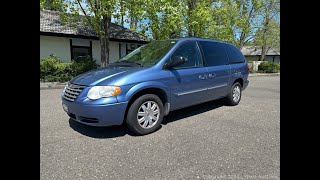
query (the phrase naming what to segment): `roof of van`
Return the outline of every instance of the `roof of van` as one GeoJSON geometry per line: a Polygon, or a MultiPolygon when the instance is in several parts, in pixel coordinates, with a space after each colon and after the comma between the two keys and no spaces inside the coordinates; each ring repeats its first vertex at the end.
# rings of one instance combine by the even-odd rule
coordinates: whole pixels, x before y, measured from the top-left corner
{"type": "Polygon", "coordinates": [[[184,38],[174,39],[172,40],[198,40],[205,41],[218,42],[227,44],[231,45],[235,45],[234,44],[223,41],[211,39],[210,38],[206,38],[192,37],[182,37],[184,38]]]}

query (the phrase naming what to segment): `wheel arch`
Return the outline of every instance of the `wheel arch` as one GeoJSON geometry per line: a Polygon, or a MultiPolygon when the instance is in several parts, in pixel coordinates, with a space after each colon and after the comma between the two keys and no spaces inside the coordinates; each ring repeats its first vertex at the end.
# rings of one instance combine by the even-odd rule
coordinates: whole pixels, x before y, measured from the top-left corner
{"type": "MultiPolygon", "coordinates": [[[[128,104],[125,112],[124,119],[126,119],[128,111],[131,105],[136,99],[145,94],[154,94],[158,96],[161,100],[165,109],[170,107],[167,107],[170,102],[169,89],[162,84],[158,82],[149,82],[147,83],[142,83],[134,86],[130,89],[126,95],[126,99],[128,100],[128,104]]],[[[165,112],[165,116],[167,114],[169,109],[165,112]]]]}
{"type": "Polygon", "coordinates": [[[242,88],[243,86],[244,80],[242,78],[238,78],[236,79],[235,79],[233,83],[232,84],[232,85],[236,83],[237,82],[239,82],[242,88]]]}

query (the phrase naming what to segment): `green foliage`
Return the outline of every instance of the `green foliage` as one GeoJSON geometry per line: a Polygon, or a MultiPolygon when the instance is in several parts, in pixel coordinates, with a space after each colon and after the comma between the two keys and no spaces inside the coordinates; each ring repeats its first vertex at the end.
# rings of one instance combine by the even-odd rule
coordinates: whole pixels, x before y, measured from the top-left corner
{"type": "Polygon", "coordinates": [[[47,0],[40,0],[40,10],[43,10],[44,9],[44,5],[46,1],[47,0]]]}
{"type": "Polygon", "coordinates": [[[66,72],[68,68],[69,64],[65,63],[62,63],[61,59],[60,59],[53,55],[51,55],[48,57],[40,60],[40,80],[47,81],[56,81],[63,82],[68,80],[72,77],[71,76],[68,72],[67,74],[66,72]]]}
{"type": "Polygon", "coordinates": [[[46,9],[49,10],[59,11],[63,11],[63,7],[62,6],[63,0],[40,0],[40,10],[46,9]]]}
{"type": "Polygon", "coordinates": [[[259,72],[268,73],[276,73],[280,72],[280,64],[278,64],[271,62],[263,62],[258,66],[258,70],[259,72]]]}
{"type": "Polygon", "coordinates": [[[174,36],[179,36],[183,25],[183,15],[184,9],[182,5],[181,1],[171,0],[161,0],[157,1],[153,0],[144,0],[145,2],[144,7],[145,11],[142,15],[144,20],[148,19],[148,24],[141,24],[140,29],[141,27],[145,33],[149,31],[152,33],[153,39],[158,40],[162,40],[171,38],[173,34],[177,34],[174,36]]]}
{"type": "Polygon", "coordinates": [[[265,45],[267,49],[272,48],[280,48],[280,23],[275,21],[271,20],[268,25],[268,26],[264,33],[262,29],[257,30],[255,39],[254,44],[262,46],[265,42],[265,45]]]}
{"type": "Polygon", "coordinates": [[[40,0],[40,5],[41,9],[47,6],[55,8],[63,7],[63,12],[69,13],[61,13],[61,19],[70,25],[79,27],[84,26],[89,27],[96,32],[100,39],[101,49],[101,65],[103,66],[108,62],[109,58],[107,54],[108,50],[109,35],[111,16],[119,25],[129,24],[131,30],[141,33],[155,40],[163,40],[188,36],[192,36],[215,39],[232,43],[240,47],[248,45],[255,45],[263,47],[264,51],[273,47],[279,47],[280,43],[279,0],[102,0],[98,1],[84,0],[40,0]]]}
{"type": "Polygon", "coordinates": [[[41,59],[40,62],[40,79],[41,81],[52,82],[64,82],[68,81],[74,77],[84,72],[97,68],[97,63],[96,65],[95,61],[90,58],[86,58],[78,61],[73,61],[70,63],[65,63],[59,58],[53,55],[51,55],[46,58],[41,59]]]}
{"type": "Polygon", "coordinates": [[[68,68],[68,72],[73,76],[76,76],[83,73],[93,69],[95,69],[99,66],[96,63],[96,61],[89,57],[84,57],[75,61],[76,60],[72,60],[72,62],[68,68]]]}

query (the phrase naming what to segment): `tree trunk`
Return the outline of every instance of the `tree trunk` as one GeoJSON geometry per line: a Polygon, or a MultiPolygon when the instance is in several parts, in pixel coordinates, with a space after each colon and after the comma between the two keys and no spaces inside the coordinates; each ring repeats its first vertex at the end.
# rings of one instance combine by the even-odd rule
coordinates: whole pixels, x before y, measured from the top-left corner
{"type": "Polygon", "coordinates": [[[245,33],[243,32],[242,31],[240,37],[239,42],[240,40],[239,45],[239,47],[241,50],[244,45],[245,37],[245,33]]]}
{"type": "Polygon", "coordinates": [[[267,18],[266,21],[262,35],[262,43],[261,52],[260,61],[264,61],[266,52],[267,45],[266,38],[267,29],[268,23],[267,18]]]}
{"type": "Polygon", "coordinates": [[[101,67],[103,67],[109,64],[109,41],[110,33],[109,33],[111,22],[111,16],[106,15],[103,17],[103,21],[102,25],[104,32],[102,36],[100,36],[101,54],[101,67]]]}
{"type": "Polygon", "coordinates": [[[120,2],[120,6],[121,10],[120,8],[121,16],[121,21],[120,19],[121,23],[120,21],[121,26],[124,26],[124,14],[123,16],[124,9],[124,5],[122,0],[120,2]]]}
{"type": "Polygon", "coordinates": [[[130,17],[130,28],[133,32],[134,31],[137,29],[137,24],[138,22],[136,17],[130,17]]]}
{"type": "Polygon", "coordinates": [[[121,13],[121,26],[124,26],[124,17],[121,13]]]}
{"type": "Polygon", "coordinates": [[[137,16],[134,20],[134,25],[136,31],[138,24],[138,19],[137,16]]]}
{"type": "Polygon", "coordinates": [[[260,61],[264,61],[266,52],[266,47],[267,46],[263,45],[261,51],[260,61]]]}
{"type": "Polygon", "coordinates": [[[101,37],[100,38],[101,54],[101,67],[102,67],[106,66],[108,57],[107,58],[106,50],[107,46],[106,48],[106,40],[104,36],[103,36],[101,37]]]}
{"type": "MultiPolygon", "coordinates": [[[[188,11],[187,12],[188,18],[190,18],[192,12],[195,8],[196,6],[196,2],[193,0],[188,0],[187,3],[188,7],[188,11]]],[[[190,28],[190,24],[187,24],[189,25],[188,30],[188,36],[191,37],[196,36],[196,32],[195,34],[193,26],[191,27],[190,28]]]]}
{"type": "Polygon", "coordinates": [[[262,40],[262,47],[261,52],[260,61],[264,61],[266,52],[267,52],[267,39],[266,34],[269,28],[269,23],[271,19],[270,14],[272,12],[269,12],[270,10],[273,6],[274,1],[270,1],[270,4],[267,5],[266,13],[265,18],[263,25],[262,40]]]}

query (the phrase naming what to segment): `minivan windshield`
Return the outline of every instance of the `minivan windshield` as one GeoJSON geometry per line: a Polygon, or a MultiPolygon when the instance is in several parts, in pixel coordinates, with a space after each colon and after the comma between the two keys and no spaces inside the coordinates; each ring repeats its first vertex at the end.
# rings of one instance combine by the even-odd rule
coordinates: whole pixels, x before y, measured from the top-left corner
{"type": "Polygon", "coordinates": [[[152,41],[149,43],[136,49],[121,59],[115,62],[116,63],[131,63],[136,64],[140,66],[149,66],[154,65],[159,62],[164,55],[174,46],[177,41],[175,40],[164,40],[162,41],[152,41]]]}

